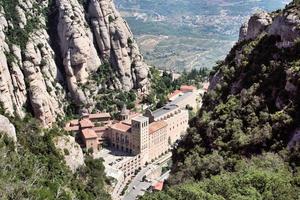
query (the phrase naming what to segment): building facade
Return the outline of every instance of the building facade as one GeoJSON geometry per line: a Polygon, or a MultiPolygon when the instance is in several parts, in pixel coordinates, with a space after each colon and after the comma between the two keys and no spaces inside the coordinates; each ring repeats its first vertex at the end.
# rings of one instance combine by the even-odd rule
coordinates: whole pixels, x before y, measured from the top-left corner
{"type": "Polygon", "coordinates": [[[155,122],[159,121],[163,121],[167,124],[166,128],[166,132],[168,144],[170,146],[172,145],[184,135],[185,135],[188,125],[189,115],[187,110],[181,108],[177,105],[171,103],[153,112],[147,110],[145,114],[151,121],[155,121],[155,122]]]}
{"type": "Polygon", "coordinates": [[[162,121],[155,122],[149,123],[149,118],[144,116],[138,116],[130,120],[125,120],[111,126],[111,132],[108,137],[110,141],[112,147],[119,151],[136,156],[137,155],[141,155],[141,161],[142,165],[143,165],[157,158],[163,154],[168,150],[167,135],[167,126],[166,122],[162,121]]]}

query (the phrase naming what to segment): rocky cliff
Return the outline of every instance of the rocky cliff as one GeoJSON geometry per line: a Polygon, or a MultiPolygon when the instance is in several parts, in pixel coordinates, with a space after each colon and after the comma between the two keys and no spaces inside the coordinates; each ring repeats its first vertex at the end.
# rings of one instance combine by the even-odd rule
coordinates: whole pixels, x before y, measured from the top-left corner
{"type": "Polygon", "coordinates": [[[111,0],[92,0],[88,1],[74,0],[18,0],[14,1],[6,0],[0,0],[0,102],[8,114],[23,116],[26,109],[31,111],[45,126],[50,126],[58,117],[63,116],[66,106],[71,102],[91,110],[95,104],[95,97],[106,89],[121,89],[127,91],[134,89],[140,92],[145,92],[149,84],[149,68],[144,62],[137,45],[127,24],[116,10],[111,0]]]}
{"type": "Polygon", "coordinates": [[[298,8],[295,4],[289,4],[285,10],[271,13],[264,12],[264,11],[257,13],[250,18],[248,22],[241,27],[240,32],[239,41],[251,40],[257,38],[259,35],[266,34],[269,36],[280,36],[281,40],[277,44],[278,47],[288,47],[293,45],[300,35],[300,30],[299,28],[300,20],[298,8]]]}
{"type": "Polygon", "coordinates": [[[79,145],[79,144],[75,142],[75,138],[71,136],[57,136],[59,137],[55,137],[53,140],[55,146],[60,152],[63,156],[67,166],[70,168],[73,173],[79,168],[79,167],[84,166],[84,156],[82,150],[79,145]]]}

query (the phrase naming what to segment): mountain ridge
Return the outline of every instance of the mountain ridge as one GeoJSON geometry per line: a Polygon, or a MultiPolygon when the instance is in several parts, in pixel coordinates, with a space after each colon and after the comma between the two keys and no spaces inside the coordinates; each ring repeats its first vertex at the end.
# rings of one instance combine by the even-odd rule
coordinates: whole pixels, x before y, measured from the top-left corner
{"type": "Polygon", "coordinates": [[[115,8],[112,0],[96,0],[84,2],[73,0],[69,1],[61,0],[40,2],[35,0],[25,1],[20,0],[12,2],[5,0],[0,1],[0,17],[1,21],[0,30],[0,56],[1,60],[0,71],[0,101],[7,113],[23,117],[26,109],[31,110],[35,117],[39,119],[45,127],[49,127],[59,117],[64,117],[67,105],[74,103],[81,112],[83,107],[91,111],[96,104],[95,97],[109,89],[113,90],[117,89],[127,91],[134,89],[142,93],[147,92],[149,85],[149,66],[145,64],[128,26],[115,8]]]}

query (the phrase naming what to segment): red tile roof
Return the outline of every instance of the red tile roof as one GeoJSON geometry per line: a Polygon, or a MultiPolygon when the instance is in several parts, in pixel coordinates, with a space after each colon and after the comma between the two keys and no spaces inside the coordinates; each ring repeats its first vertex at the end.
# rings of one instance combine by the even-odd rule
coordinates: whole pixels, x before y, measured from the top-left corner
{"type": "Polygon", "coordinates": [[[105,118],[109,118],[112,116],[108,113],[96,113],[94,114],[89,114],[89,118],[92,119],[98,119],[105,118]]]}
{"type": "Polygon", "coordinates": [[[97,135],[94,130],[90,129],[84,129],[83,131],[82,129],[82,134],[85,140],[86,139],[92,139],[97,138],[97,135]]]}
{"type": "Polygon", "coordinates": [[[131,126],[127,124],[120,122],[121,123],[114,124],[112,127],[112,129],[114,129],[124,132],[130,132],[131,126]]]}
{"type": "Polygon", "coordinates": [[[96,132],[100,132],[104,131],[108,129],[109,128],[105,126],[103,127],[93,127],[92,130],[94,130],[96,132]]]}
{"type": "Polygon", "coordinates": [[[164,121],[156,121],[158,122],[154,122],[149,125],[149,133],[152,134],[163,128],[167,126],[167,123],[164,121]]]}
{"type": "Polygon", "coordinates": [[[187,85],[182,85],[180,88],[181,91],[184,92],[188,92],[196,90],[197,88],[193,86],[187,85]]]}
{"type": "Polygon", "coordinates": [[[131,119],[140,115],[142,114],[135,112],[130,112],[129,118],[131,119]]]}
{"type": "Polygon", "coordinates": [[[161,191],[163,188],[164,183],[165,182],[161,181],[157,183],[153,186],[153,189],[157,191],[161,191]]]}
{"type": "Polygon", "coordinates": [[[82,119],[80,122],[81,129],[82,128],[89,128],[94,127],[94,124],[88,119],[82,119]]]}

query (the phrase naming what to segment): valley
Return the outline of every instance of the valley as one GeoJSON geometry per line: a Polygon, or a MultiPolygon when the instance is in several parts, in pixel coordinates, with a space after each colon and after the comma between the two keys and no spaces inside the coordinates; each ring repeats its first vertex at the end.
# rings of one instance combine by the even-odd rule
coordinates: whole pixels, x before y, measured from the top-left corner
{"type": "Polygon", "coordinates": [[[121,15],[126,19],[132,30],[137,40],[146,61],[150,64],[163,69],[171,69],[177,71],[189,70],[196,68],[206,67],[210,68],[214,66],[216,61],[223,59],[238,39],[239,29],[242,23],[246,22],[250,15],[261,9],[269,11],[282,8],[290,1],[274,0],[250,1],[252,0],[243,1],[237,0],[231,1],[225,0],[201,1],[191,0],[193,1],[181,0],[176,1],[168,0],[164,1],[160,0],[143,0],[139,1],[133,0],[116,0],[117,8],[121,11],[121,15]]]}

